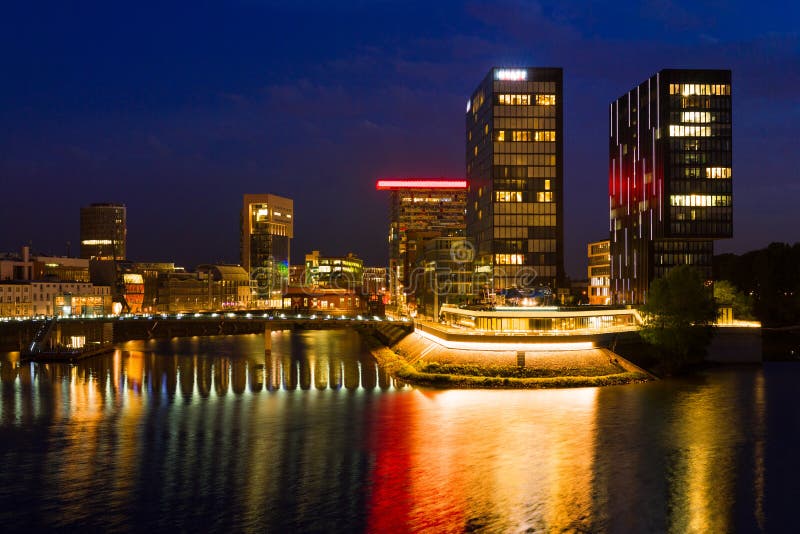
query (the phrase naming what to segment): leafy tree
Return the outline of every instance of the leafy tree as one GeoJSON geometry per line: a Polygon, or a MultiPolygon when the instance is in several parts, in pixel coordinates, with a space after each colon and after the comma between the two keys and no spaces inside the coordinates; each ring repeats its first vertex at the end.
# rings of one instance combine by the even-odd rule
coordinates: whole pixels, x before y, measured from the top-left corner
{"type": "Polygon", "coordinates": [[[737,290],[735,286],[730,282],[726,280],[715,281],[714,288],[714,297],[719,307],[728,307],[733,309],[733,315],[734,319],[747,320],[752,320],[754,317],[752,311],[753,307],[752,302],[752,298],[737,290]]]}
{"type": "Polygon", "coordinates": [[[672,268],[664,277],[655,280],[651,285],[647,295],[647,302],[641,309],[644,321],[641,337],[657,351],[662,371],[669,375],[687,365],[701,360],[712,335],[712,326],[717,314],[716,306],[711,290],[705,286],[703,278],[698,270],[690,266],[683,265],[672,268]]]}

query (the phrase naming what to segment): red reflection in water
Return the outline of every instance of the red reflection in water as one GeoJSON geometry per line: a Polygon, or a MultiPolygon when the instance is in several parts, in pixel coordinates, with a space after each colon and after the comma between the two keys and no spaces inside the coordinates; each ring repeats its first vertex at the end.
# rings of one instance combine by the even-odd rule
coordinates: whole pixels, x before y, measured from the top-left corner
{"type": "Polygon", "coordinates": [[[368,532],[384,532],[409,531],[409,513],[412,508],[411,485],[410,471],[411,467],[410,448],[408,441],[409,430],[413,417],[411,412],[398,406],[398,397],[388,397],[378,405],[376,419],[372,426],[375,430],[371,435],[371,448],[375,453],[375,466],[372,473],[371,495],[368,506],[368,532]]]}
{"type": "Polygon", "coordinates": [[[441,444],[429,442],[425,436],[427,422],[419,419],[425,414],[425,405],[432,401],[425,393],[417,391],[386,398],[379,404],[377,418],[372,427],[371,447],[375,454],[375,464],[372,473],[371,494],[368,506],[368,532],[400,532],[430,530],[441,532],[462,531],[466,522],[464,480],[460,466],[453,464],[453,459],[440,448],[441,444]]]}

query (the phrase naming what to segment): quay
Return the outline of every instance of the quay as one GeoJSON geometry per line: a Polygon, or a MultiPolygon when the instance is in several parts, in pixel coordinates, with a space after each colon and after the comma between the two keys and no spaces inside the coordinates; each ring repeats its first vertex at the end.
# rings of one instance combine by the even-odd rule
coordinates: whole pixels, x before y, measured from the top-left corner
{"type": "MultiPolygon", "coordinates": [[[[93,351],[100,347],[124,341],[218,335],[261,334],[284,330],[330,329],[345,328],[373,328],[378,325],[390,323],[404,332],[413,331],[413,324],[407,320],[396,320],[374,316],[355,316],[312,314],[287,314],[276,311],[272,313],[256,312],[138,315],[134,316],[55,318],[0,321],[0,350],[19,351],[31,359],[42,359],[49,356],[56,357],[60,351],[66,354],[72,352],[71,358],[80,358],[97,354],[93,351]]],[[[271,350],[270,336],[265,336],[265,350],[271,350]]]]}

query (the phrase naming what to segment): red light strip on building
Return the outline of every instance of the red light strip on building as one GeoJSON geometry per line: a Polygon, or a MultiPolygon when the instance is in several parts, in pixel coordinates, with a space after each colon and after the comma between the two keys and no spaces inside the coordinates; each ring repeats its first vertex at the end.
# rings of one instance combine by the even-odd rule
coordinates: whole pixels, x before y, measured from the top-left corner
{"type": "Polygon", "coordinates": [[[392,180],[382,179],[377,181],[376,185],[376,189],[380,190],[395,189],[420,188],[464,189],[467,188],[467,180],[432,180],[420,179],[392,180]]]}

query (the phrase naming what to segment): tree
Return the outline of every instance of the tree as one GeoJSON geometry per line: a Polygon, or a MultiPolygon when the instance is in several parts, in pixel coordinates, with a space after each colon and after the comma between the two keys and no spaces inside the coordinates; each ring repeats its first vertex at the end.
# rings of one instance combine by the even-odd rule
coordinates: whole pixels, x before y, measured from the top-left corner
{"type": "Polygon", "coordinates": [[[703,278],[698,270],[691,266],[683,265],[672,268],[664,277],[655,280],[651,285],[647,295],[647,302],[641,309],[643,314],[644,324],[641,334],[642,338],[657,351],[663,372],[670,374],[689,364],[701,361],[712,334],[712,327],[717,315],[716,305],[710,288],[706,287],[703,278]]]}
{"type": "Polygon", "coordinates": [[[726,280],[720,280],[715,282],[714,287],[714,299],[716,300],[718,307],[727,307],[732,308],[734,319],[749,320],[753,320],[752,305],[752,298],[737,290],[735,286],[730,282],[726,280]]]}

